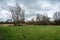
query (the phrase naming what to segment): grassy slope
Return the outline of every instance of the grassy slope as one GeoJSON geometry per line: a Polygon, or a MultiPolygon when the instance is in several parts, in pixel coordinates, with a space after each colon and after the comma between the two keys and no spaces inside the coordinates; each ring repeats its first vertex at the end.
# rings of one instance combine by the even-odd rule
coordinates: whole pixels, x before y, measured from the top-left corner
{"type": "Polygon", "coordinates": [[[18,27],[0,27],[0,40],[60,40],[60,26],[26,26],[22,27],[24,26],[20,27],[16,26],[18,27]]]}

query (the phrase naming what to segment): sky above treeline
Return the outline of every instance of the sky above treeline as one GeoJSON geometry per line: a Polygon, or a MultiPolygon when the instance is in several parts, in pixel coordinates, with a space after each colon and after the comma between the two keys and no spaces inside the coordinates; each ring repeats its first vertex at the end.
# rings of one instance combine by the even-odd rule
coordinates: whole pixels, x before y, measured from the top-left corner
{"type": "Polygon", "coordinates": [[[20,5],[21,8],[25,10],[25,17],[28,21],[29,20],[34,17],[35,19],[36,14],[42,14],[47,13],[49,17],[53,18],[53,14],[56,12],[60,11],[60,0],[0,0],[0,21],[4,21],[9,18],[10,18],[8,15],[9,12],[8,9],[10,6],[14,6],[16,2],[20,5]]]}

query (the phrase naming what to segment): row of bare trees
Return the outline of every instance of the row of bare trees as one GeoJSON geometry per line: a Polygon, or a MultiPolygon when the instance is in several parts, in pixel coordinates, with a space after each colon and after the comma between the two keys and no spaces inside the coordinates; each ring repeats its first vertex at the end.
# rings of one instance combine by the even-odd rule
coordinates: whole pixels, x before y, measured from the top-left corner
{"type": "Polygon", "coordinates": [[[25,23],[25,24],[29,24],[42,25],[47,25],[53,23],[54,24],[60,22],[58,21],[53,21],[55,22],[50,21],[50,19],[47,14],[46,12],[44,15],[38,14],[36,16],[36,20],[34,22],[34,18],[30,21],[26,22],[24,21],[25,19],[25,15],[24,10],[19,6],[20,5],[16,3],[16,6],[12,7],[10,7],[9,12],[11,13],[11,17],[13,21],[13,24],[16,26],[18,26],[25,23]]]}
{"type": "Polygon", "coordinates": [[[36,16],[36,20],[34,22],[34,18],[30,21],[26,22],[23,20],[25,20],[24,16],[25,17],[24,9],[23,11],[20,6],[18,6],[20,5],[16,3],[16,6],[10,8],[9,10],[11,14],[13,21],[14,25],[17,26],[21,24],[19,23],[23,24],[25,22],[27,24],[36,24],[41,25],[39,24],[45,25],[50,23],[50,19],[47,15],[47,13],[43,14],[45,15],[37,14],[36,16]]]}
{"type": "Polygon", "coordinates": [[[32,20],[28,22],[28,23],[36,25],[46,25],[50,24],[50,17],[48,17],[46,13],[44,15],[40,14],[37,14],[36,16],[36,20],[34,20],[34,18],[30,19],[32,20]]]}

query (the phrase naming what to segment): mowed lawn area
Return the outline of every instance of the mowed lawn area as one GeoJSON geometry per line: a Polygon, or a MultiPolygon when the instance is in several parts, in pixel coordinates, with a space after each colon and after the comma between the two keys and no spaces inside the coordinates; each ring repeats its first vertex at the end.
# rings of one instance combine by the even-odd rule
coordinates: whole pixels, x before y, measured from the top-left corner
{"type": "Polygon", "coordinates": [[[36,26],[30,25],[32,26],[11,26],[7,27],[3,26],[0,26],[0,40],[60,40],[60,26],[36,26]]]}

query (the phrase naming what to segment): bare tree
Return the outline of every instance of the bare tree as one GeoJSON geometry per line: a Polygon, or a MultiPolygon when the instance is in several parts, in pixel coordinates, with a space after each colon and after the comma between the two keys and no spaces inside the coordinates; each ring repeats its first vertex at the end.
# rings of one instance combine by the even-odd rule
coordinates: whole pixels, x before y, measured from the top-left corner
{"type": "Polygon", "coordinates": [[[24,14],[25,10],[22,10],[21,14],[21,18],[20,23],[23,25],[25,21],[25,12],[24,14]]]}
{"type": "Polygon", "coordinates": [[[40,14],[37,14],[36,17],[36,21],[40,21],[40,14]]]}
{"type": "Polygon", "coordinates": [[[23,23],[25,19],[25,15],[24,11],[26,10],[22,10],[21,16],[21,20],[23,23]]]}
{"type": "Polygon", "coordinates": [[[45,13],[42,18],[43,25],[44,24],[49,24],[50,20],[50,19],[47,15],[47,13],[45,13]]]}
{"type": "Polygon", "coordinates": [[[37,13],[36,20],[38,23],[39,24],[48,24],[50,20],[50,18],[46,15],[48,14],[40,15],[42,14],[38,14],[37,13]]]}
{"type": "Polygon", "coordinates": [[[44,15],[38,14],[36,16],[36,22],[35,23],[39,25],[42,24],[42,16],[44,15]]]}
{"type": "Polygon", "coordinates": [[[34,22],[34,16],[31,20],[31,22],[34,22]]]}
{"type": "Polygon", "coordinates": [[[56,12],[53,16],[54,22],[54,24],[59,25],[60,25],[60,12],[56,12]]]}
{"type": "Polygon", "coordinates": [[[19,7],[19,3],[18,5],[17,2],[15,7],[11,7],[10,10],[12,17],[14,24],[15,25],[21,25],[19,24],[22,18],[23,21],[22,17],[24,17],[24,13],[21,12],[22,10],[20,6],[19,7]]]}
{"type": "Polygon", "coordinates": [[[42,21],[42,19],[43,15],[41,14],[37,14],[36,17],[36,21],[42,21]]]}

